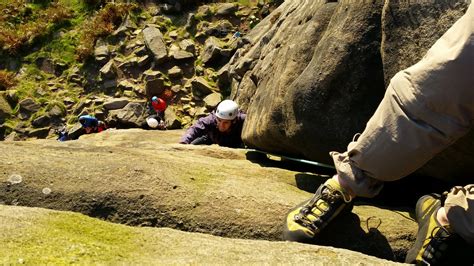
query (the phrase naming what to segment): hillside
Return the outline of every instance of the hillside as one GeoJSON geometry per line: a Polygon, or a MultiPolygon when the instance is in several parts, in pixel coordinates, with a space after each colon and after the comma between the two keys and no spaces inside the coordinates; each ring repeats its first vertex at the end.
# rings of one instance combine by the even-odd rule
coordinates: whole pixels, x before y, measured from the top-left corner
{"type": "Polygon", "coordinates": [[[277,1],[241,1],[233,3],[218,3],[202,1],[168,1],[157,3],[153,1],[114,1],[86,0],[32,1],[17,0],[1,2],[0,8],[5,11],[0,18],[0,139],[17,140],[31,138],[54,138],[56,130],[65,126],[72,129],[80,115],[91,114],[109,123],[110,127],[142,127],[145,117],[145,103],[154,95],[164,98],[170,107],[166,115],[168,128],[180,128],[188,126],[196,119],[213,109],[219,101],[230,94],[230,88],[217,85],[218,71],[231,57],[237,48],[242,45],[242,37],[277,5],[277,1]]]}

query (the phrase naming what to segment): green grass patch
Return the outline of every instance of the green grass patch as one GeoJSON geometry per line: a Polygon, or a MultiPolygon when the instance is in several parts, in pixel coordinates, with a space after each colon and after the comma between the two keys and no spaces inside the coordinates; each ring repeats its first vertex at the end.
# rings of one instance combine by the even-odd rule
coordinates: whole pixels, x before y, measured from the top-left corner
{"type": "Polygon", "coordinates": [[[79,214],[67,213],[59,213],[51,212],[37,219],[26,227],[9,234],[2,240],[3,244],[0,250],[0,262],[8,264],[22,262],[29,264],[60,264],[79,263],[83,264],[98,263],[104,263],[122,261],[126,258],[132,258],[132,254],[136,253],[137,247],[136,240],[140,238],[139,234],[126,226],[107,223],[96,219],[92,219],[79,214]]]}

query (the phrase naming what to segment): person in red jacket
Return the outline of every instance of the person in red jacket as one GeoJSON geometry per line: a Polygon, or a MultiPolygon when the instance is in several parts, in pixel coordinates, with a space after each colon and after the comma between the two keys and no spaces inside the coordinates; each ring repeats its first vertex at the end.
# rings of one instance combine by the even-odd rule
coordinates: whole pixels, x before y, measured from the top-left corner
{"type": "Polygon", "coordinates": [[[156,96],[153,96],[151,100],[151,106],[149,106],[148,111],[150,115],[146,118],[146,122],[148,126],[149,127],[155,129],[155,128],[160,129],[166,129],[166,126],[164,120],[164,113],[167,107],[167,106],[166,102],[162,99],[156,96]]]}

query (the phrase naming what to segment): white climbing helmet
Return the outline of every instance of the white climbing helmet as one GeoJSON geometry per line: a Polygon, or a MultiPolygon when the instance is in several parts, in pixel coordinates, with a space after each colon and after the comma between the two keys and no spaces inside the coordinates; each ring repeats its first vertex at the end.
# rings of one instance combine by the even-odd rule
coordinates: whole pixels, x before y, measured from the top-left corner
{"type": "Polygon", "coordinates": [[[156,120],[158,119],[152,118],[147,118],[146,121],[149,127],[152,128],[157,128],[159,124],[160,123],[156,120]]]}
{"type": "Polygon", "coordinates": [[[216,115],[218,118],[227,120],[231,120],[235,119],[238,113],[238,104],[231,100],[224,100],[217,106],[216,115]]]}

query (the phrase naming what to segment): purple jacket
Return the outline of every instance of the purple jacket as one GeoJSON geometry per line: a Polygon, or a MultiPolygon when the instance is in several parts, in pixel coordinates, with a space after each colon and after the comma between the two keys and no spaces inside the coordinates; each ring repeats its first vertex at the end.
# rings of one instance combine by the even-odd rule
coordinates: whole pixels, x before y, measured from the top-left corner
{"type": "Polygon", "coordinates": [[[191,144],[195,140],[199,138],[205,137],[207,141],[200,144],[216,144],[227,147],[236,148],[243,147],[243,143],[241,138],[241,134],[246,115],[242,112],[240,110],[232,125],[230,132],[226,133],[222,133],[218,131],[217,125],[217,121],[215,111],[205,117],[200,118],[195,124],[188,129],[181,139],[180,143],[191,144]]]}

